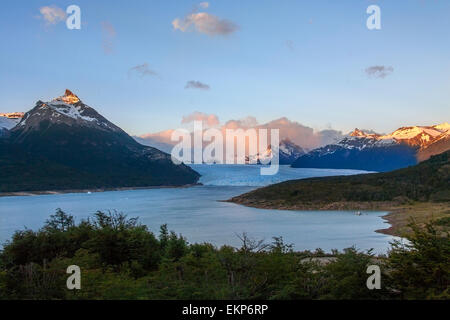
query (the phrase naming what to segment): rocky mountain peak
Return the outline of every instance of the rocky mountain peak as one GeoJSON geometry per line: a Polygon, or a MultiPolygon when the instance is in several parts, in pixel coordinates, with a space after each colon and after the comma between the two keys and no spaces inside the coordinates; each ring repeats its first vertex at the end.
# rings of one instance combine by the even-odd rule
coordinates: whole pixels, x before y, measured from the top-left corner
{"type": "Polygon", "coordinates": [[[96,128],[101,130],[121,132],[122,130],[110,122],[96,111],[96,110],[85,104],[71,91],[67,89],[64,95],[47,102],[39,101],[36,103],[35,107],[26,113],[18,125],[14,130],[19,131],[38,130],[41,123],[46,123],[49,125],[59,125],[64,124],[73,128],[74,126],[96,128]]]}
{"type": "Polygon", "coordinates": [[[67,104],[71,104],[72,105],[77,103],[81,101],[80,100],[73,92],[68,89],[67,88],[64,95],[54,99],[53,101],[61,101],[67,104]]]}
{"type": "Polygon", "coordinates": [[[350,136],[355,137],[364,136],[366,135],[363,131],[358,129],[359,128],[355,128],[355,130],[350,133],[350,136]]]}
{"type": "Polygon", "coordinates": [[[379,136],[378,134],[371,132],[370,133],[359,129],[358,128],[354,128],[356,129],[350,133],[349,136],[352,137],[369,138],[373,139],[377,139],[379,136]]]}

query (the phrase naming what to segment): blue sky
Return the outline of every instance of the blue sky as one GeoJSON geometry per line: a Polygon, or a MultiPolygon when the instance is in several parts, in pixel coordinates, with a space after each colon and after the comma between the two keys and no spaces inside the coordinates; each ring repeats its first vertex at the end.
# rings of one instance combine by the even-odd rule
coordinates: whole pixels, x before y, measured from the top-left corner
{"type": "Polygon", "coordinates": [[[18,1],[2,0],[0,14],[0,94],[1,98],[0,112],[28,111],[38,99],[47,100],[62,94],[65,88],[71,89],[85,102],[131,134],[141,134],[179,127],[182,117],[196,111],[217,115],[222,122],[254,115],[261,124],[283,116],[317,129],[332,128],[345,131],[358,127],[388,132],[405,125],[427,125],[450,121],[450,18],[450,2],[441,0],[402,0],[392,1],[370,0],[277,0],[242,1],[210,0],[207,8],[198,5],[202,1],[159,0],[107,1],[99,0],[73,1],[18,1]],[[207,34],[193,28],[183,31],[172,27],[173,20],[203,12],[233,26],[229,34],[207,34]],[[53,6],[64,9],[73,3],[81,7],[82,30],[67,30],[64,21],[49,25],[40,13],[40,7],[53,6]],[[369,31],[366,27],[366,9],[372,3],[381,7],[382,30],[369,31]],[[392,67],[393,71],[383,78],[370,76],[364,70],[374,66],[392,67]],[[184,89],[187,81],[198,81],[209,86],[210,90],[184,89]],[[144,76],[132,68],[138,66],[147,70],[144,76]]]}

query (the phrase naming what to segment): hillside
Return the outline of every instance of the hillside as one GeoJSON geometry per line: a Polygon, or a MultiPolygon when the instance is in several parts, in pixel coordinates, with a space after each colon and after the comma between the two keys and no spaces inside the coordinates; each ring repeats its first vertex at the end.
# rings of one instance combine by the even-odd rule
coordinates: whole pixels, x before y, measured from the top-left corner
{"type": "Polygon", "coordinates": [[[392,201],[400,197],[404,197],[416,201],[450,201],[450,165],[449,161],[450,151],[447,151],[415,166],[386,173],[365,174],[352,176],[343,176],[305,179],[301,180],[293,180],[259,189],[232,199],[234,202],[255,204],[271,202],[295,205],[300,204],[311,205],[345,201],[392,201]]]}
{"type": "Polygon", "coordinates": [[[448,150],[450,150],[450,138],[447,136],[436,142],[427,147],[420,149],[418,153],[417,154],[417,160],[420,162],[424,161],[430,158],[431,156],[440,154],[448,150]]]}
{"type": "Polygon", "coordinates": [[[177,186],[196,183],[200,175],[186,166],[173,164],[169,155],[151,147],[147,147],[138,143],[121,129],[107,120],[92,108],[86,105],[68,89],[65,95],[48,102],[38,101],[35,107],[26,113],[18,125],[10,130],[8,137],[0,139],[0,192],[90,189],[161,186],[177,186]]]}
{"type": "Polygon", "coordinates": [[[450,150],[414,166],[386,173],[363,174],[363,175],[316,178],[289,181],[258,189],[248,193],[232,198],[230,202],[261,208],[296,210],[375,210],[389,211],[393,213],[385,218],[394,226],[385,233],[400,235],[401,230],[408,224],[410,218],[414,218],[422,222],[432,219],[449,217],[450,211],[450,150]]]}

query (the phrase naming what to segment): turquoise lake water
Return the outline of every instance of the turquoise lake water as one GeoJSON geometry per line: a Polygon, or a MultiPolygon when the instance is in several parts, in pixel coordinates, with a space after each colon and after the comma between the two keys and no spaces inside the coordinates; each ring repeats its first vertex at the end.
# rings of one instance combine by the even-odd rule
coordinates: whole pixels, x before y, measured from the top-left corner
{"type": "Polygon", "coordinates": [[[256,209],[219,201],[250,191],[257,187],[292,179],[319,176],[356,174],[362,172],[350,170],[294,169],[283,165],[276,176],[259,176],[259,166],[193,165],[193,168],[202,174],[201,182],[205,185],[187,188],[135,190],[94,193],[82,193],[0,198],[0,242],[5,243],[15,231],[26,227],[35,230],[41,227],[46,219],[59,208],[75,216],[77,221],[90,216],[98,210],[106,211],[115,210],[125,213],[130,217],[139,217],[141,223],[146,224],[153,232],[157,233],[161,224],[168,224],[170,229],[182,234],[191,243],[209,242],[219,246],[225,244],[240,247],[240,241],[237,236],[245,231],[251,238],[264,239],[269,243],[274,236],[282,236],[286,243],[292,243],[297,250],[322,248],[327,251],[355,246],[363,251],[372,248],[378,253],[385,253],[393,237],[374,232],[375,230],[389,227],[381,217],[387,212],[362,212],[362,216],[356,216],[354,211],[288,211],[256,209]]]}

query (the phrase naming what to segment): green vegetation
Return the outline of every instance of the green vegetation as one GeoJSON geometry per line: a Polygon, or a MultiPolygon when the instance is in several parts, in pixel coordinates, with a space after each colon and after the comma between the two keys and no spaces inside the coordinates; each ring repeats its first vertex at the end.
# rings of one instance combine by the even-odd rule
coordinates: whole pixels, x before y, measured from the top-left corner
{"type": "Polygon", "coordinates": [[[393,201],[403,203],[417,201],[450,202],[450,150],[415,166],[386,173],[366,174],[362,175],[315,178],[289,181],[259,189],[232,199],[233,202],[255,204],[260,203],[291,206],[300,205],[311,206],[324,205],[335,202],[382,202],[393,201]]]}
{"type": "Polygon", "coordinates": [[[282,238],[274,238],[271,244],[253,240],[246,235],[239,236],[243,245],[238,249],[227,246],[217,248],[210,244],[190,244],[180,235],[168,231],[167,226],[162,225],[158,238],[135,219],[129,219],[123,214],[97,212],[94,217],[76,224],[73,218],[59,209],[45,224],[43,228],[35,232],[30,230],[17,231],[0,254],[0,299],[450,299],[450,242],[439,235],[431,224],[425,230],[413,227],[415,231],[408,246],[396,242],[387,256],[374,256],[371,251],[360,252],[354,248],[328,254],[319,249],[314,252],[294,252],[291,245],[285,244],[282,238]],[[382,290],[367,290],[367,265],[378,264],[382,271],[382,290]],[[78,265],[81,269],[81,290],[70,291],[66,287],[66,268],[71,265],[78,265]]]}
{"type": "Polygon", "coordinates": [[[233,198],[229,201],[252,207],[292,210],[372,210],[387,211],[391,213],[385,217],[392,226],[388,229],[378,231],[388,234],[402,236],[412,231],[408,226],[410,219],[414,219],[422,226],[430,220],[443,219],[437,226],[439,232],[444,233],[449,232],[448,216],[450,212],[450,150],[415,166],[390,172],[358,175],[306,179],[289,181],[261,188],[233,198]]]}

